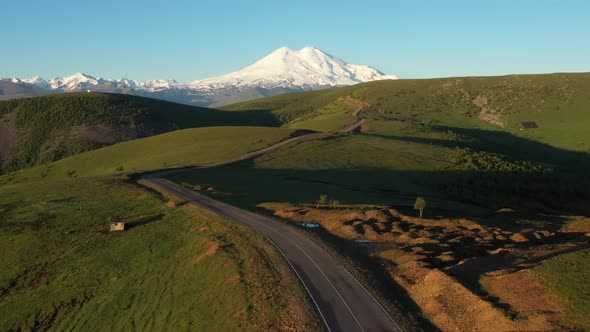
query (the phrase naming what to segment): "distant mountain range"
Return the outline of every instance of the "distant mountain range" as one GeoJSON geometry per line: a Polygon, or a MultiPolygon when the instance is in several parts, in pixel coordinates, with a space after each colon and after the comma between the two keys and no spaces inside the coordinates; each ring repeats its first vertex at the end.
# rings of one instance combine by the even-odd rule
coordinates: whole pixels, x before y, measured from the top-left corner
{"type": "Polygon", "coordinates": [[[143,82],[124,78],[118,80],[99,78],[80,73],[65,77],[59,77],[48,81],[38,76],[23,79],[17,78],[5,78],[0,80],[0,99],[11,99],[60,92],[87,91],[106,92],[137,95],[197,106],[217,106],[290,92],[316,90],[377,80],[398,79],[392,75],[386,75],[374,68],[368,66],[349,64],[314,47],[306,47],[300,50],[294,50],[287,47],[282,47],[255,63],[241,70],[217,77],[185,83],[180,83],[174,80],[154,80],[143,82]]]}

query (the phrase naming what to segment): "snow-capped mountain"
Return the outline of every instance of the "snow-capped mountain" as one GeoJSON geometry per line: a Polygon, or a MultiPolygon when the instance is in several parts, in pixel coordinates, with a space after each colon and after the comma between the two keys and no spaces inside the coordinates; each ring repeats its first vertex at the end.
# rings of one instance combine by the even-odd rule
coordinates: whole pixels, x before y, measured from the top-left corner
{"type": "Polygon", "coordinates": [[[80,73],[77,73],[68,77],[56,78],[48,82],[52,90],[69,91],[74,91],[84,89],[88,89],[93,87],[97,85],[105,83],[105,80],[98,78],[98,79],[88,75],[80,73]]]}
{"type": "Polygon", "coordinates": [[[350,85],[363,82],[386,79],[397,79],[397,77],[386,75],[375,69],[368,66],[348,64],[341,60],[314,47],[306,47],[300,50],[294,50],[287,47],[282,47],[255,63],[241,70],[217,77],[191,82],[189,86],[203,89],[207,89],[232,86],[232,87],[255,86],[266,88],[287,87],[306,87],[313,88],[318,87],[350,85]]]}
{"type": "Polygon", "coordinates": [[[320,89],[338,86],[342,86],[383,79],[397,79],[396,75],[386,75],[374,68],[368,66],[349,64],[314,47],[306,47],[300,50],[294,50],[287,47],[282,47],[255,63],[241,70],[217,77],[199,80],[187,83],[179,83],[174,80],[152,80],[144,82],[123,78],[118,80],[99,78],[80,73],[65,77],[60,77],[47,81],[37,76],[25,79],[13,78],[7,80],[25,86],[32,86],[52,92],[81,91],[89,90],[96,91],[133,94],[200,106],[215,106],[289,92],[320,89]]]}

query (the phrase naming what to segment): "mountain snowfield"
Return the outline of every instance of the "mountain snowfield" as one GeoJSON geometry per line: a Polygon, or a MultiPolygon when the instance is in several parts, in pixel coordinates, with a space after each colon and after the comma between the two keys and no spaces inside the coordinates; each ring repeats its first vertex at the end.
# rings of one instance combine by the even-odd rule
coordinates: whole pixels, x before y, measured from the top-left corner
{"type": "Polygon", "coordinates": [[[47,81],[37,76],[25,79],[9,78],[12,83],[40,88],[52,92],[84,91],[88,90],[95,91],[133,94],[200,106],[215,106],[288,92],[321,89],[338,86],[345,86],[369,81],[399,78],[392,75],[386,75],[374,68],[368,66],[349,64],[314,47],[306,47],[300,50],[294,50],[287,47],[281,47],[257,62],[241,70],[224,75],[181,84],[174,80],[152,80],[144,82],[123,78],[118,80],[99,78],[80,73],[65,77],[60,77],[47,81]]]}
{"type": "Polygon", "coordinates": [[[255,63],[241,70],[217,77],[192,82],[188,86],[196,88],[215,88],[231,86],[237,87],[242,86],[258,86],[266,88],[304,86],[312,88],[319,87],[350,85],[369,81],[387,79],[397,79],[398,77],[384,74],[373,68],[368,66],[348,64],[340,59],[325,53],[315,47],[306,47],[298,51],[286,47],[282,47],[255,63]]]}

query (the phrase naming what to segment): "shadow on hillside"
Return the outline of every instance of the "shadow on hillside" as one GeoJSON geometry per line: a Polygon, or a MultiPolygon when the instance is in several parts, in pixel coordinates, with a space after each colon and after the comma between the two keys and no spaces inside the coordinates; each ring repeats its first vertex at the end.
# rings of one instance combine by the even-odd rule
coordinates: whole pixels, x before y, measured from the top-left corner
{"type": "Polygon", "coordinates": [[[218,168],[185,171],[169,176],[172,180],[194,186],[198,184],[212,186],[225,193],[232,193],[221,199],[252,208],[263,202],[288,202],[302,204],[312,204],[323,193],[346,204],[364,204],[391,205],[410,210],[417,196],[425,196],[428,206],[426,212],[431,219],[470,217],[483,224],[491,223],[498,227],[514,229],[530,227],[559,228],[567,219],[561,216],[574,215],[590,215],[590,206],[586,203],[590,197],[590,180],[557,173],[517,173],[478,171],[400,171],[370,168],[358,169],[308,170],[254,168],[252,160],[218,168]]]}
{"type": "Polygon", "coordinates": [[[460,148],[470,148],[505,155],[516,160],[534,161],[548,164],[570,170],[580,170],[585,171],[590,165],[590,154],[588,153],[563,149],[512,134],[512,133],[501,131],[493,131],[478,129],[473,129],[445,126],[434,126],[433,130],[443,133],[452,132],[460,135],[466,138],[465,140],[450,140],[410,136],[388,135],[364,133],[362,135],[377,137],[401,141],[439,146],[449,148],[459,147],[460,148]]]}
{"type": "Polygon", "coordinates": [[[449,269],[449,273],[458,277],[465,282],[467,286],[477,287],[480,277],[487,273],[502,270],[508,270],[515,272],[524,269],[529,269],[538,265],[543,261],[563,254],[575,252],[590,248],[590,244],[584,233],[570,233],[569,236],[577,236],[573,238],[562,237],[555,235],[551,238],[544,239],[544,244],[551,244],[556,248],[552,250],[544,250],[533,247],[529,250],[530,244],[526,247],[521,246],[523,251],[504,251],[496,254],[476,256],[466,260],[461,264],[453,267],[449,269]]]}
{"type": "MultiPolygon", "coordinates": [[[[553,257],[590,248],[590,239],[582,232],[558,232],[552,233],[545,231],[536,232],[532,231],[518,233],[516,238],[498,235],[494,236],[489,233],[471,230],[465,227],[462,231],[435,231],[435,227],[430,227],[429,231],[423,233],[417,236],[427,236],[431,241],[423,243],[402,244],[400,250],[420,256],[418,260],[424,263],[426,267],[433,269],[441,269],[475,293],[485,298],[495,306],[507,311],[511,309],[509,305],[498,298],[491,296],[481,288],[481,278],[488,273],[501,274],[513,273],[525,269],[530,269],[553,257]]],[[[400,244],[389,244],[395,248],[400,244]]]]}
{"type": "Polygon", "coordinates": [[[159,213],[161,214],[157,214],[146,216],[144,216],[138,219],[131,222],[126,223],[126,228],[130,229],[133,228],[149,224],[154,222],[159,221],[164,217],[164,214],[159,213]]]}
{"type": "MultiPolygon", "coordinates": [[[[179,123],[181,128],[209,127],[216,126],[251,126],[274,127],[278,127],[283,124],[269,111],[260,110],[244,111],[228,111],[212,109],[203,109],[195,111],[191,109],[187,112],[182,112],[177,111],[175,114],[178,119],[176,123],[179,123]],[[196,118],[195,112],[200,115],[196,118]]],[[[155,118],[155,122],[167,120],[161,119],[155,118]]]]}

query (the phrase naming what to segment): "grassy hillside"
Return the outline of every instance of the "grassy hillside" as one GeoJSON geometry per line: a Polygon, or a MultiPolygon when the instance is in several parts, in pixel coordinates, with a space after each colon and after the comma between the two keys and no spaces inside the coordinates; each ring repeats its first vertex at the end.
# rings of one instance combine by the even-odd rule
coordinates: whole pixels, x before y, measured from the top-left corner
{"type": "Polygon", "coordinates": [[[233,158],[284,139],[295,131],[290,129],[249,127],[212,127],[181,130],[118,144],[0,177],[0,247],[5,251],[0,260],[0,330],[82,329],[87,330],[137,329],[224,330],[283,330],[288,327],[304,330],[317,330],[319,325],[302,289],[281,257],[271,245],[251,231],[180,202],[176,208],[166,207],[167,199],[126,181],[125,173],[188,164],[206,163],[233,158]],[[130,226],[129,230],[119,233],[104,233],[108,218],[117,215],[123,216],[130,226]]]}
{"type": "Polygon", "coordinates": [[[374,106],[364,115],[376,120],[466,128],[477,128],[486,130],[507,132],[520,137],[566,149],[585,152],[590,151],[590,131],[586,130],[590,121],[590,73],[576,74],[516,75],[494,77],[474,77],[413,80],[378,81],[342,88],[284,95],[241,103],[225,107],[228,110],[268,110],[283,123],[287,124],[309,116],[340,98],[348,95],[365,101],[374,106]],[[536,122],[539,128],[520,131],[523,122],[536,122]]]}
{"type": "Polygon", "coordinates": [[[260,149],[289,137],[296,130],[284,128],[245,127],[210,127],[179,130],[146,138],[121,143],[77,155],[44,165],[26,169],[0,177],[0,184],[15,183],[94,176],[121,174],[146,170],[151,170],[195,164],[206,164],[233,158],[255,150],[260,149]]]}
{"type": "Polygon", "coordinates": [[[586,249],[552,258],[545,261],[533,270],[548,287],[552,295],[563,305],[567,308],[567,318],[570,322],[574,322],[585,330],[590,329],[590,317],[588,314],[590,311],[590,286],[587,284],[590,279],[590,250],[586,249]]]}
{"type": "Polygon", "coordinates": [[[149,330],[247,331],[283,330],[286,325],[302,330],[318,329],[312,311],[296,281],[280,255],[265,241],[249,230],[187,205],[172,208],[157,194],[117,180],[104,179],[74,179],[0,187],[0,266],[0,329],[4,331],[29,330],[149,330]],[[122,215],[128,223],[128,230],[117,233],[104,232],[112,215],[122,215]]]}
{"type": "Polygon", "coordinates": [[[12,171],[41,163],[61,159],[82,152],[124,141],[153,135],[184,128],[225,125],[230,126],[241,126],[254,125],[265,126],[277,124],[275,120],[265,112],[249,112],[241,113],[220,111],[177,104],[146,98],[126,95],[91,93],[66,93],[62,94],[0,102],[0,117],[2,121],[0,126],[3,132],[13,134],[1,136],[0,161],[3,165],[4,171],[12,171]]]}
{"type": "Polygon", "coordinates": [[[322,194],[327,194],[332,198],[350,204],[370,204],[404,206],[411,206],[416,196],[423,195],[427,197],[429,207],[469,215],[490,212],[502,208],[511,208],[525,215],[555,209],[587,211],[583,203],[588,197],[587,176],[580,177],[546,168],[541,163],[515,159],[505,155],[453,147],[457,143],[450,139],[443,140],[448,146],[431,144],[427,137],[423,142],[413,139],[382,137],[364,134],[301,143],[270,153],[255,160],[220,168],[182,172],[171,176],[174,180],[194,185],[208,185],[217,188],[220,192],[233,194],[218,197],[235,203],[252,207],[265,202],[313,203],[322,194]],[[228,173],[240,175],[230,178],[226,177],[228,173]]]}

